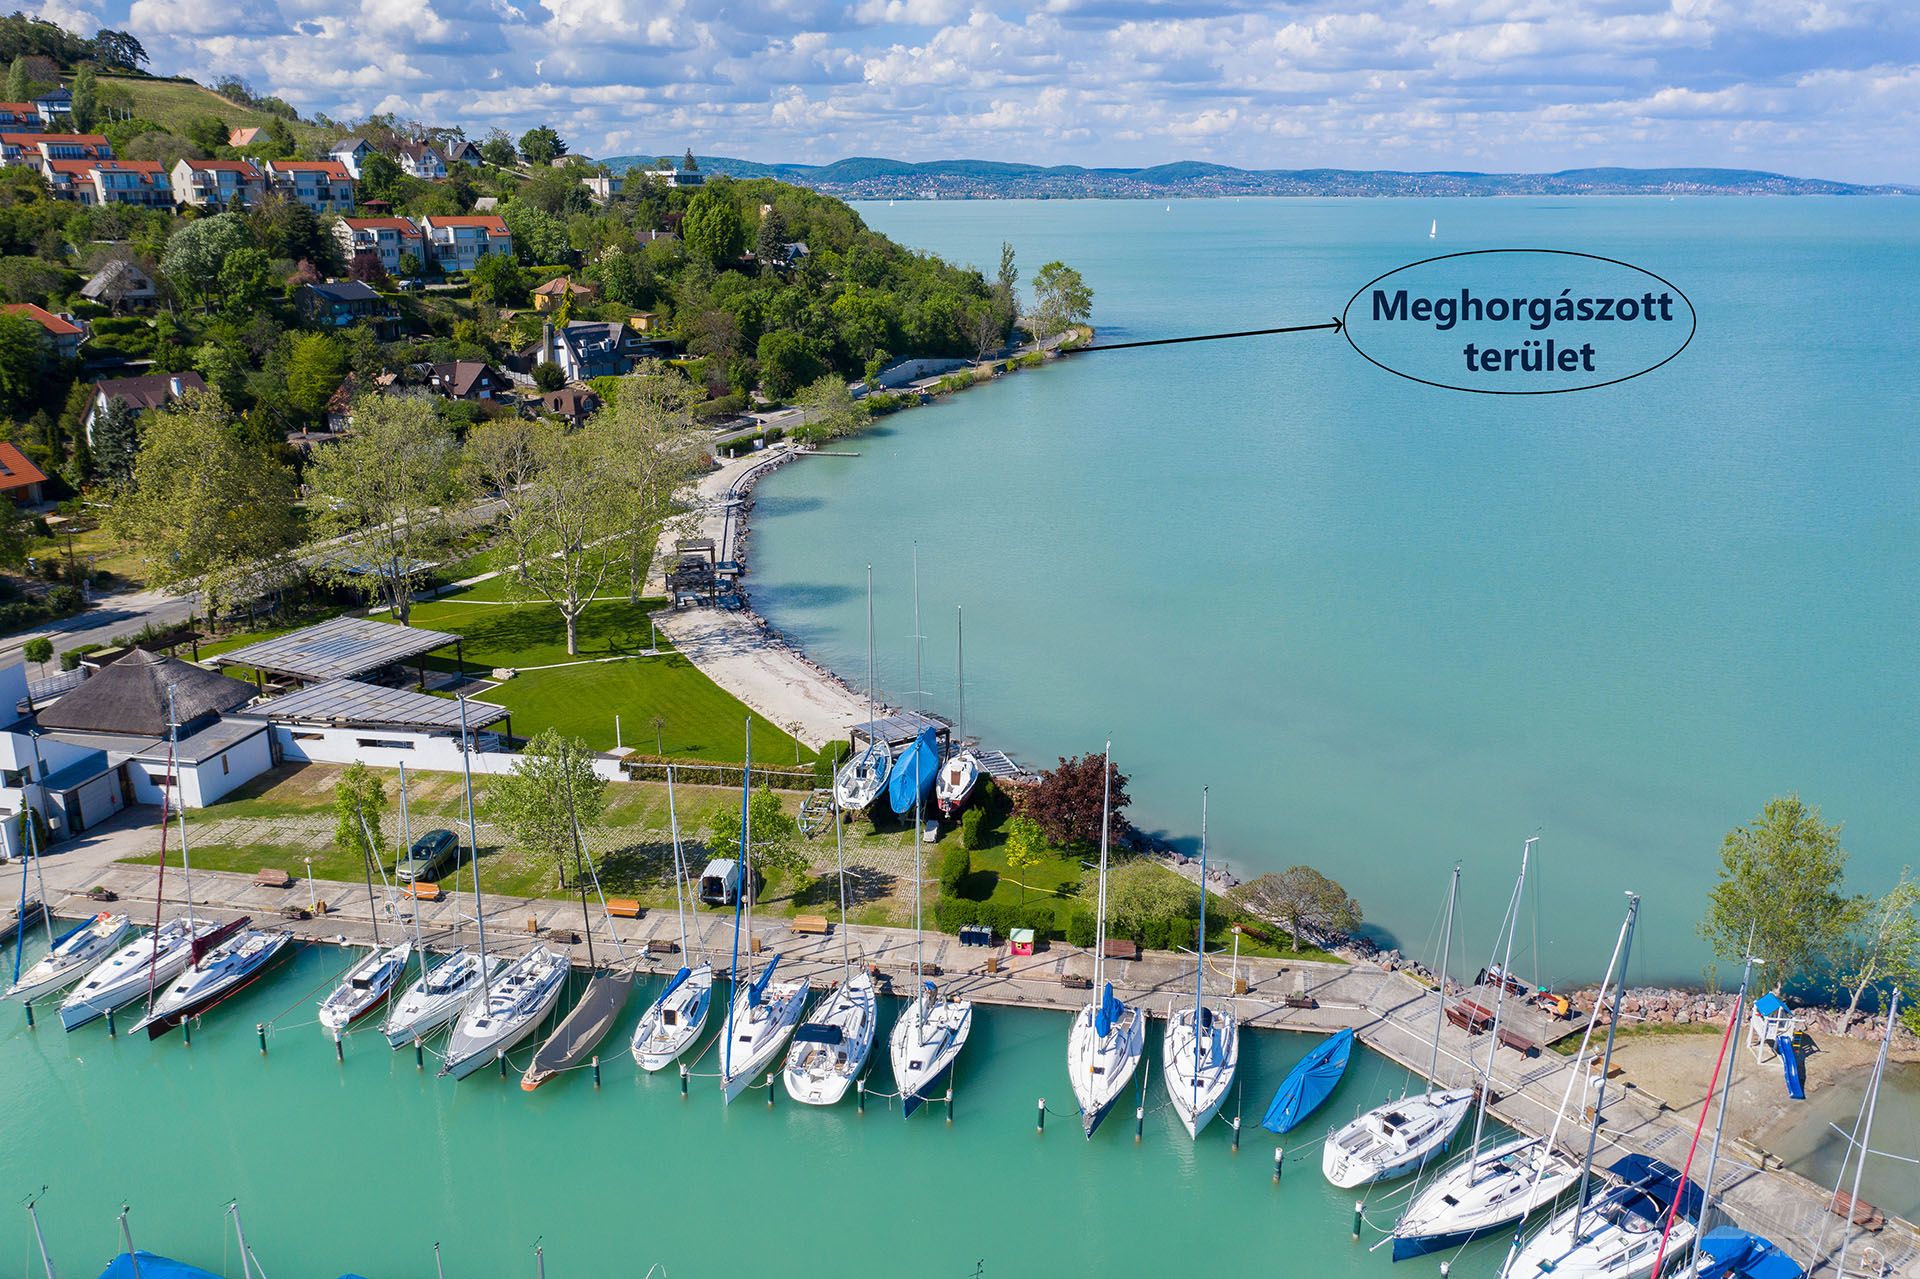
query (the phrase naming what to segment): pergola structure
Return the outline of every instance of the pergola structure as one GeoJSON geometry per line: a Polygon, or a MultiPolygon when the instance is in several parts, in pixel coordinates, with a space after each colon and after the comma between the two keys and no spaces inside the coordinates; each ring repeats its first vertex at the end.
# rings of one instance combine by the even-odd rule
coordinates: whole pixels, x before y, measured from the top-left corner
{"type": "MultiPolygon", "coordinates": [[[[462,728],[462,705],[458,700],[343,678],[323,681],[248,707],[240,714],[289,727],[368,728],[433,732],[441,730],[457,732],[462,728]]],[[[512,738],[510,711],[494,703],[469,700],[465,703],[464,726],[469,736],[504,719],[506,738],[512,738]]]]}
{"type": "Polygon", "coordinates": [[[461,635],[349,616],[343,616],[218,655],[212,659],[217,665],[247,667],[254,672],[256,687],[264,691],[267,675],[289,679],[304,685],[333,680],[354,680],[395,667],[414,666],[420,689],[425,689],[424,656],[450,646],[454,646],[462,680],[465,675],[461,635]]]}

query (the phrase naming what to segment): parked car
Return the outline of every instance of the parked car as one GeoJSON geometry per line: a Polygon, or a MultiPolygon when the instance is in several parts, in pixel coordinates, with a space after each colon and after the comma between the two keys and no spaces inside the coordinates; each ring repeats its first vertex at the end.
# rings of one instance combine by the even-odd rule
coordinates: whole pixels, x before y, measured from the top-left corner
{"type": "Polygon", "coordinates": [[[450,830],[437,829],[428,832],[415,841],[407,855],[400,860],[395,869],[396,878],[404,882],[421,881],[437,882],[442,876],[458,867],[461,859],[461,851],[458,839],[450,830]]]}

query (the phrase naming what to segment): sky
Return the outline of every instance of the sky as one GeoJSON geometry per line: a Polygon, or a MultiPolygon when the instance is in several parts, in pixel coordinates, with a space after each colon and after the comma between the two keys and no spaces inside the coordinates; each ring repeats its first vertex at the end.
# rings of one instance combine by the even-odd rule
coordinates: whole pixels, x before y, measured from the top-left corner
{"type": "Polygon", "coordinates": [[[741,4],[696,0],[40,0],[40,13],[73,29],[129,28],[147,45],[155,70],[209,80],[232,74],[301,108],[348,121],[376,112],[465,129],[469,138],[551,122],[577,152],[595,156],[685,151],[769,161],[823,162],[855,154],[1123,166],[1195,158],[1246,166],[1539,171],[1593,165],[1746,167],[1854,181],[1920,182],[1920,5],[1911,0],[1232,0],[766,0],[741,4]]]}

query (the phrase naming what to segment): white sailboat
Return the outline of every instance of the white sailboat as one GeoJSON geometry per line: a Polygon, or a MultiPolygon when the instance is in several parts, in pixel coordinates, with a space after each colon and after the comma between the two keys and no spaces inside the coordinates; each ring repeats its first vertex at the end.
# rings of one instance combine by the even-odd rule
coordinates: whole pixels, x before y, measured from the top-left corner
{"type": "MultiPolygon", "coordinates": [[[[1558,1152],[1555,1143],[1577,1073],[1570,1071],[1567,1092],[1547,1139],[1521,1135],[1483,1147],[1486,1112],[1484,1100],[1476,1109],[1473,1141],[1469,1151],[1415,1195],[1392,1232],[1392,1255],[1395,1262],[1463,1244],[1523,1219],[1538,1205],[1552,1202],[1578,1180],[1578,1163],[1558,1152]]],[[[1481,1073],[1483,1090],[1491,1091],[1494,1063],[1512,959],[1512,950],[1534,838],[1524,844],[1522,861],[1503,927],[1505,934],[1505,958],[1487,971],[1502,974],[1497,986],[1492,1027],[1488,1035],[1487,1062],[1481,1073]]],[[[1596,1021],[1590,1018],[1586,1033],[1590,1038],[1596,1021]]],[[[1604,990],[1595,1010],[1604,1006],[1604,990]]]]}
{"type": "Polygon", "coordinates": [[[1429,239],[1433,239],[1437,238],[1437,218],[1430,223],[1429,239]]]}
{"type": "Polygon", "coordinates": [[[1200,921],[1196,951],[1195,999],[1191,1008],[1170,1008],[1163,1040],[1164,1079],[1168,1097],[1192,1139],[1216,1116],[1233,1082],[1238,1063],[1239,1025],[1230,1005],[1224,1009],[1207,1006],[1204,997],[1206,914],[1207,797],[1204,788],[1200,857],[1200,921]]]}
{"type": "Polygon", "coordinates": [[[93,969],[78,986],[68,993],[59,1010],[64,1029],[71,1031],[88,1024],[148,993],[149,987],[166,985],[190,962],[192,937],[208,935],[216,927],[210,923],[193,924],[185,918],[174,918],[129,943],[93,969]]]}
{"type": "MultiPolygon", "coordinates": [[[[642,1016],[633,1034],[631,1051],[639,1067],[650,1072],[657,1072],[680,1058],[699,1037],[709,1014],[713,982],[712,964],[704,960],[695,966],[681,966],[642,1016]]],[[[681,955],[689,955],[686,905],[687,873],[677,825],[673,767],[667,766],[667,787],[675,876],[676,907],[679,924],[681,955]]]]}
{"type": "Polygon", "coordinates": [[[1109,841],[1111,772],[1109,744],[1103,755],[1103,795],[1094,980],[1097,998],[1077,1013],[1070,1031],[1067,1059],[1070,1077],[1083,1122],[1084,1135],[1090,1139],[1134,1075],[1144,1051],[1146,1018],[1143,1010],[1120,1001],[1105,978],[1106,905],[1109,841]]]}
{"type": "Polygon", "coordinates": [[[5,992],[4,998],[29,1001],[65,988],[80,980],[89,970],[107,958],[129,931],[130,923],[127,915],[100,912],[57,939],[48,953],[14,982],[5,992]]]}
{"type": "MultiPolygon", "coordinates": [[[[1335,1187],[1350,1188],[1411,1174],[1443,1152],[1467,1114],[1475,1094],[1469,1089],[1435,1089],[1414,1097],[1403,1097],[1370,1110],[1328,1136],[1323,1145],[1323,1174],[1335,1187]]],[[[1446,911],[1445,937],[1438,979],[1438,995],[1429,1080],[1437,1077],[1440,1038],[1445,1019],[1447,973],[1460,872],[1454,867],[1446,911]]]]}
{"type": "Polygon", "coordinates": [[[391,947],[381,948],[377,946],[347,971],[340,982],[321,1003],[317,1020],[321,1028],[328,1035],[344,1033],[350,1026],[373,1011],[389,996],[405,973],[414,950],[412,941],[404,941],[391,947]]]}
{"type": "MultiPolygon", "coordinates": [[[[967,804],[982,776],[980,761],[974,751],[962,745],[942,765],[936,777],[935,798],[942,816],[952,818],[967,804]]],[[[955,741],[965,742],[964,661],[963,611],[956,606],[956,686],[957,708],[955,741]]]]}
{"type": "Polygon", "coordinates": [[[253,983],[292,940],[291,931],[253,929],[245,916],[190,943],[194,959],[165,989],[133,1030],[145,1030],[150,1039],[157,1039],[186,1020],[218,1005],[253,983]]]}
{"type": "Polygon", "coordinates": [[[462,1079],[497,1060],[532,1035],[560,999],[571,965],[567,957],[541,944],[514,961],[501,975],[488,981],[482,994],[469,1003],[453,1024],[440,1074],[462,1079]]]}
{"type": "Polygon", "coordinates": [[[448,1025],[488,985],[497,980],[507,961],[500,955],[483,956],[462,948],[428,968],[425,953],[421,952],[423,971],[392,1006],[380,1029],[395,1050],[415,1041],[426,1039],[448,1025]]]}
{"type": "MultiPolygon", "coordinates": [[[[934,982],[926,980],[924,960],[924,841],[920,793],[916,787],[914,808],[915,880],[916,991],[914,999],[897,1020],[890,1039],[890,1058],[904,1117],[910,1117],[949,1074],[971,1031],[972,1001],[951,996],[942,997],[934,982]]],[[[916,543],[914,553],[914,630],[916,661],[915,690],[924,686],[921,677],[922,638],[920,625],[916,543]]]]}
{"type": "MultiPolygon", "coordinates": [[[[870,737],[866,748],[843,765],[835,777],[835,803],[842,813],[858,813],[866,811],[884,794],[892,766],[892,753],[887,742],[870,737]]],[[[869,724],[875,720],[872,567],[868,565],[868,603],[867,618],[868,648],[867,699],[869,724]]]]}
{"type": "Polygon", "coordinates": [[[745,930],[751,938],[751,904],[754,893],[750,806],[751,718],[747,719],[746,758],[743,768],[742,815],[740,842],[741,880],[735,903],[736,909],[732,964],[735,991],[721,1043],[721,1077],[723,1104],[730,1104],[778,1055],[803,1014],[808,985],[804,980],[773,980],[780,958],[774,954],[759,977],[743,985],[739,980],[740,966],[739,948],[744,916],[745,930]]]}
{"type": "MultiPolygon", "coordinates": [[[[28,895],[28,864],[22,859],[20,897],[10,938],[14,943],[13,982],[6,996],[11,997],[13,990],[20,988],[24,980],[22,969],[25,941],[31,921],[40,923],[45,928],[50,959],[66,938],[55,938],[52,913],[47,904],[49,900],[45,885],[41,857],[36,855],[35,824],[29,814],[23,817],[22,826],[25,842],[25,858],[30,858],[39,881],[39,897],[30,899],[28,895]]],[[[165,817],[163,812],[163,839],[165,817]]]]}
{"type": "Polygon", "coordinates": [[[796,1030],[783,1073],[783,1084],[791,1098],[810,1105],[832,1105],[839,1101],[864,1068],[872,1048],[877,1025],[877,1000],[872,974],[854,969],[846,920],[846,881],[842,825],[836,820],[836,859],[838,871],[843,969],[842,978],[796,1030]]]}

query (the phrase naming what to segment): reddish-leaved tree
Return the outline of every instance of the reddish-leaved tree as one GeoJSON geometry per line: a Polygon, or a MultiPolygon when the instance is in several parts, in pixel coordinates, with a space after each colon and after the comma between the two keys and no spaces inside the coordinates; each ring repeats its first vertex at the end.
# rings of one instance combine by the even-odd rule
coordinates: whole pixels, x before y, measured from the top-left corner
{"type": "MultiPolygon", "coordinates": [[[[1020,804],[1021,812],[1039,824],[1050,843],[1061,847],[1085,849],[1097,845],[1100,837],[1103,790],[1103,757],[1090,754],[1072,759],[1061,758],[1057,767],[1044,773],[1038,783],[1024,791],[1020,804]]],[[[1126,790],[1127,778],[1110,764],[1111,790],[1108,800],[1110,841],[1117,842],[1127,826],[1122,815],[1129,801],[1126,790]]]]}

